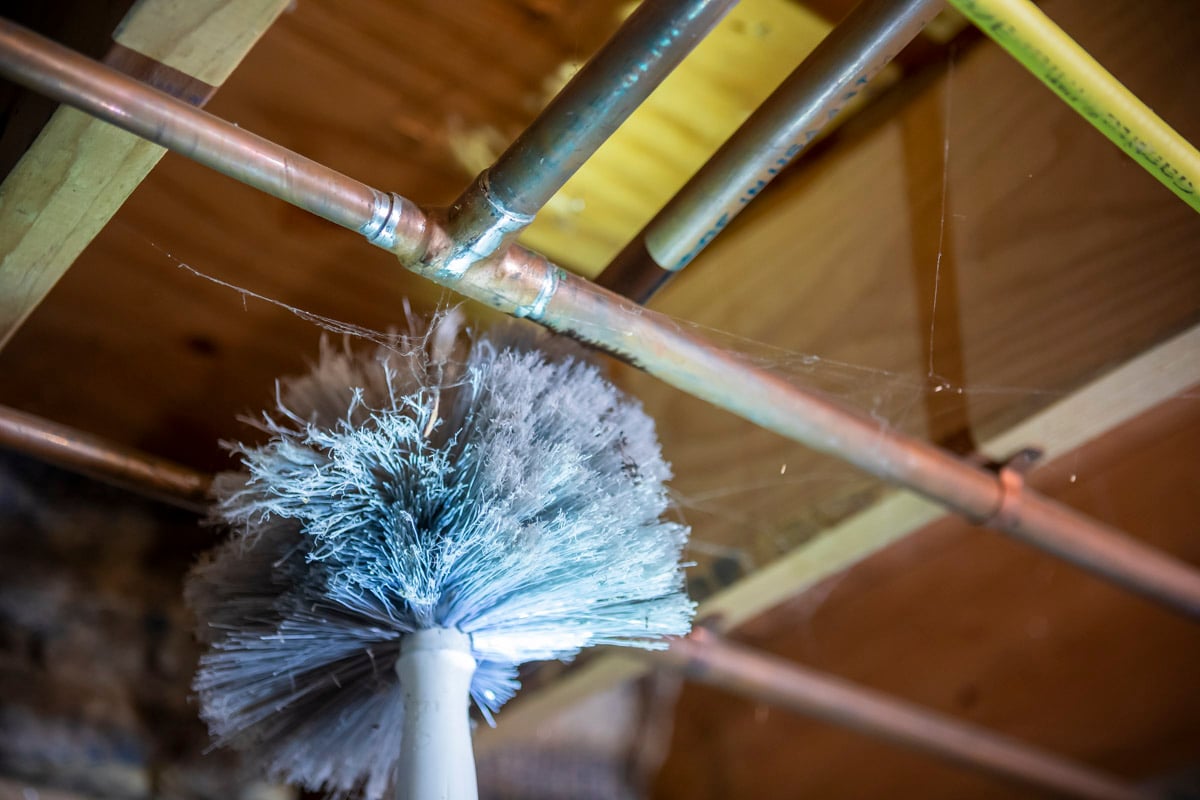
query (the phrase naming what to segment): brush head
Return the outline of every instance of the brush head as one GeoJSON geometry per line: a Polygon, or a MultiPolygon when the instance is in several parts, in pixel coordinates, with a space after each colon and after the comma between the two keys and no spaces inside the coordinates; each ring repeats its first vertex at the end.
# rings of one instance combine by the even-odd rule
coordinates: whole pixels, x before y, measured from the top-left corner
{"type": "Polygon", "coordinates": [[[670,477],[648,416],[578,355],[551,355],[535,346],[468,337],[453,314],[437,318],[428,328],[366,356],[325,346],[312,374],[279,382],[275,412],[260,422],[271,438],[262,446],[231,445],[246,469],[217,479],[215,518],[235,531],[231,539],[199,564],[188,579],[187,594],[208,647],[195,682],[204,716],[217,740],[255,752],[274,778],[298,782],[312,789],[380,797],[391,780],[400,749],[403,703],[394,667],[402,638],[416,630],[443,626],[469,633],[477,666],[470,693],[486,719],[516,692],[516,666],[531,660],[568,659],[586,645],[605,644],[660,648],[663,636],[687,633],[694,607],[684,593],[679,557],[688,529],[660,519],[668,504],[664,481],[670,477]]]}

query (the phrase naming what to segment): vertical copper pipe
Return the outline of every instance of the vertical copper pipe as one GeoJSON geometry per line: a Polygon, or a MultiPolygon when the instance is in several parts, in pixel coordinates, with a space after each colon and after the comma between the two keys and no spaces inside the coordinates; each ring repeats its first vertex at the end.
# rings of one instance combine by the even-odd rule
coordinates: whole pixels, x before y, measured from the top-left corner
{"type": "Polygon", "coordinates": [[[560,269],[540,255],[515,246],[457,276],[439,268],[455,243],[442,226],[403,197],[383,194],[119,74],[9,23],[0,22],[0,73],[132,131],[305,209],[322,208],[326,218],[363,233],[372,243],[393,251],[405,266],[460,293],[513,316],[525,317],[616,354],[669,384],[786,437],[837,456],[886,481],[910,489],[976,521],[1015,535],[1137,592],[1200,617],[1200,573],[1172,557],[1123,537],[1118,531],[1009,483],[928,443],[904,435],[719,348],[665,317],[560,269]]]}
{"type": "Polygon", "coordinates": [[[0,407],[0,446],[121,487],[135,490],[188,510],[202,511],[208,503],[209,476],[174,463],[12,408],[0,407]]]}
{"type": "Polygon", "coordinates": [[[692,637],[674,641],[667,651],[647,655],[656,662],[681,671],[688,678],[740,694],[975,769],[1033,787],[1048,789],[1070,796],[1100,800],[1133,800],[1155,796],[1077,763],[1073,763],[988,730],[944,716],[796,664],[728,642],[701,630],[692,637]]]}
{"type": "Polygon", "coordinates": [[[642,3],[608,41],[572,79],[490,168],[483,172],[452,206],[448,223],[454,246],[444,256],[443,269],[459,274],[473,263],[498,251],[511,235],[528,224],[539,210],[735,4],[737,0],[656,0],[642,3]]]}
{"type": "Polygon", "coordinates": [[[597,280],[600,285],[643,303],[710,244],[725,227],[793,159],[801,153],[831,119],[943,9],[945,0],[863,0],[829,34],[607,267],[597,280]]]}

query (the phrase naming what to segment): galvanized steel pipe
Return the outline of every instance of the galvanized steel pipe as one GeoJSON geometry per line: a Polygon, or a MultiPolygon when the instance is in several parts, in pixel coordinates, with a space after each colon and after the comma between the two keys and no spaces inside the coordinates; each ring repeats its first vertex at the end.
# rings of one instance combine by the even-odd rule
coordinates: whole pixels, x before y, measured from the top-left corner
{"type": "Polygon", "coordinates": [[[912,490],[970,518],[1049,550],[1128,588],[1200,617],[1200,574],[1178,560],[1126,538],[1118,532],[929,444],[902,434],[717,347],[672,320],[566,272],[538,254],[516,246],[455,276],[438,268],[455,244],[442,223],[398,195],[385,195],[161,93],[130,85],[136,82],[12,24],[0,22],[0,73],[117,124],[258,188],[362,233],[373,243],[393,251],[406,267],[476,300],[515,316],[531,318],[546,326],[595,345],[634,364],[663,381],[784,436],[839,457],[884,480],[912,490]]]}
{"type": "Polygon", "coordinates": [[[736,0],[657,0],[642,3],[490,168],[484,171],[451,207],[447,223],[454,246],[443,257],[442,269],[459,275],[473,263],[496,252],[526,224],[721,19],[736,4],[736,0]]]}
{"type": "Polygon", "coordinates": [[[646,655],[655,663],[677,670],[689,678],[921,752],[1030,786],[1049,789],[1066,795],[1097,800],[1143,800],[1155,796],[1103,774],[980,727],[939,714],[803,666],[726,641],[700,629],[688,638],[673,641],[668,651],[646,655]]]}
{"type": "Polygon", "coordinates": [[[863,0],[828,35],[604,270],[597,283],[644,304],[670,277],[689,264],[766,185],[818,135],[825,125],[944,8],[944,0],[863,0]]]}

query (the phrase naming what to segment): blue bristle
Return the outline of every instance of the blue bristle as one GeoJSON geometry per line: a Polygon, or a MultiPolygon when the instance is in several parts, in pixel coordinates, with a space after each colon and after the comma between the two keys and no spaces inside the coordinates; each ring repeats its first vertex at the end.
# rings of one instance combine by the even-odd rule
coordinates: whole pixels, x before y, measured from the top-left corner
{"type": "Polygon", "coordinates": [[[472,685],[473,700],[488,720],[517,690],[516,666],[531,660],[569,659],[583,647],[600,643],[659,649],[663,636],[687,633],[694,607],[684,593],[679,558],[688,529],[663,519],[669,467],[661,457],[651,420],[583,358],[466,337],[453,314],[436,319],[428,331],[366,356],[326,346],[312,374],[280,382],[275,413],[260,423],[272,438],[262,446],[233,445],[246,471],[219,477],[215,518],[233,528],[236,535],[195,569],[186,590],[208,645],[196,681],[203,714],[217,740],[254,752],[273,777],[336,793],[359,790],[374,800],[388,787],[399,751],[403,707],[393,667],[403,635],[424,627],[452,627],[470,634],[478,666],[472,685]]]}

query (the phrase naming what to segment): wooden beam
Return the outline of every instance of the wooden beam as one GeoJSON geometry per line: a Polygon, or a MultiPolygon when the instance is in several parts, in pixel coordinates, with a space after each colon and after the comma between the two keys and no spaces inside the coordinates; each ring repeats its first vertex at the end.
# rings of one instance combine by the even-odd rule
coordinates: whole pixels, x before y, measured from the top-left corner
{"type": "MultiPolygon", "coordinates": [[[[0,187],[0,348],[10,338],[163,155],[164,150],[70,108],[59,108],[0,187]]],[[[285,7],[289,0],[139,0],[128,12],[113,35],[114,44],[105,61],[200,106],[228,76],[285,7]]]]}
{"type": "MultiPolygon", "coordinates": [[[[982,451],[1001,459],[1026,446],[1039,446],[1047,464],[1200,383],[1200,326],[1196,326],[1144,353],[983,444],[982,451]]],[[[847,569],[885,547],[948,516],[943,508],[912,494],[893,491],[871,507],[840,522],[774,562],[700,603],[697,619],[725,632],[790,598],[847,569]]],[[[477,752],[536,732],[539,722],[591,694],[646,673],[652,664],[643,657],[611,650],[565,675],[562,679],[516,700],[502,712],[501,735],[482,730],[476,737],[477,752]]]]}

